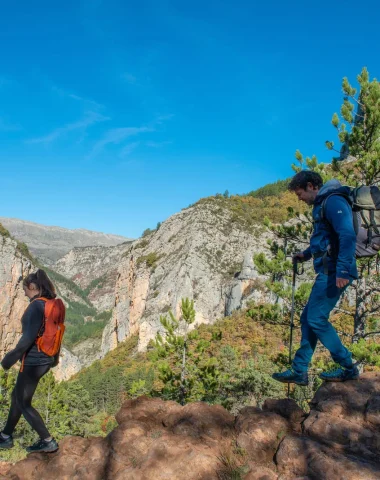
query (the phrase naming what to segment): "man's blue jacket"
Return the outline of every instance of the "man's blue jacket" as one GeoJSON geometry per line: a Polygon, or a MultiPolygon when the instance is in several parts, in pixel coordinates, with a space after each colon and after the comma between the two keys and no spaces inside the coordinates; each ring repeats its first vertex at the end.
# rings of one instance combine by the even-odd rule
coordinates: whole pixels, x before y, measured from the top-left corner
{"type": "Polygon", "coordinates": [[[330,180],[324,184],[317,194],[314,204],[312,213],[314,224],[313,232],[310,241],[310,247],[304,251],[304,261],[308,260],[312,257],[319,257],[314,259],[314,268],[316,273],[324,273],[325,269],[324,260],[321,255],[331,249],[331,254],[326,257],[329,274],[334,274],[338,278],[349,279],[358,277],[355,257],[356,235],[353,224],[352,208],[344,197],[337,195],[333,195],[326,201],[324,213],[324,220],[321,219],[321,211],[323,200],[337,189],[343,190],[340,182],[336,180],[330,180]]]}

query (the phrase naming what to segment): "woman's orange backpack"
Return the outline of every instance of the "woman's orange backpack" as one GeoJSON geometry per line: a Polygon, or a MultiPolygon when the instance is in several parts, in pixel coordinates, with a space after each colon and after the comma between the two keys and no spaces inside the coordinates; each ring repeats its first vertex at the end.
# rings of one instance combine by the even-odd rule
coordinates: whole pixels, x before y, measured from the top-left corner
{"type": "Polygon", "coordinates": [[[42,300],[45,302],[44,317],[44,321],[36,340],[38,350],[43,352],[49,356],[55,356],[60,350],[65,328],[64,322],[65,316],[65,307],[61,299],[48,299],[43,297],[39,297],[38,300],[42,300]]]}
{"type": "MultiPolygon", "coordinates": [[[[38,334],[35,342],[39,351],[41,351],[47,355],[53,357],[58,354],[60,350],[65,329],[64,321],[65,317],[65,306],[61,299],[48,299],[44,297],[39,297],[34,300],[41,300],[45,302],[43,323],[38,334]]],[[[25,353],[22,359],[21,371],[23,371],[24,363],[26,354],[25,353]]]]}

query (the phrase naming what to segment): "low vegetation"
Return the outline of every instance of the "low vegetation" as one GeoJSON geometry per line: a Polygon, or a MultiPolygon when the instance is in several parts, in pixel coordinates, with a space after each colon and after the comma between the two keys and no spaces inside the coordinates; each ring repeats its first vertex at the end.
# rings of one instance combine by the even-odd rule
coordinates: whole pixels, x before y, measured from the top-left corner
{"type": "Polygon", "coordinates": [[[157,252],[150,252],[150,253],[144,256],[138,257],[136,261],[136,266],[138,267],[144,263],[150,268],[153,269],[155,268],[158,261],[162,256],[162,255],[157,254],[157,252]]]}

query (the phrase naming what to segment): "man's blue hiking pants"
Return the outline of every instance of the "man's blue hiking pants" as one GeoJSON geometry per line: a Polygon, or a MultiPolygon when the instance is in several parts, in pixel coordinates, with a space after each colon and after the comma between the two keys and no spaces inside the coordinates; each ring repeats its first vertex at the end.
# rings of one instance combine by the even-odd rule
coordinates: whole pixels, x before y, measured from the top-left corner
{"type": "Polygon", "coordinates": [[[294,372],[299,373],[307,372],[318,340],[329,350],[334,361],[344,367],[349,368],[352,364],[352,359],[351,354],[348,350],[342,343],[335,329],[329,321],[329,317],[330,313],[347,287],[341,289],[336,286],[336,279],[335,275],[327,275],[319,273],[312,288],[309,300],[301,316],[301,345],[295,355],[293,362],[293,368],[294,372]]]}

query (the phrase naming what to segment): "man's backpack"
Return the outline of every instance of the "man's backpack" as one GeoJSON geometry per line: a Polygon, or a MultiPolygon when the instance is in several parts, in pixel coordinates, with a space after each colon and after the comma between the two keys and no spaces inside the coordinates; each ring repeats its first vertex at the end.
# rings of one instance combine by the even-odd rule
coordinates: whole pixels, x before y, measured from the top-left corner
{"type": "Polygon", "coordinates": [[[65,329],[64,321],[65,317],[65,307],[61,299],[48,299],[43,297],[39,297],[38,300],[42,300],[45,302],[44,313],[44,320],[36,340],[38,350],[43,352],[49,356],[54,356],[59,353],[65,329]]]}
{"type": "Polygon", "coordinates": [[[376,256],[380,249],[380,189],[376,186],[361,186],[356,188],[346,187],[342,187],[333,192],[324,199],[321,208],[321,219],[327,222],[325,215],[325,206],[327,201],[331,196],[336,195],[344,197],[352,207],[354,228],[357,236],[356,245],[356,258],[368,258],[376,256]]]}

